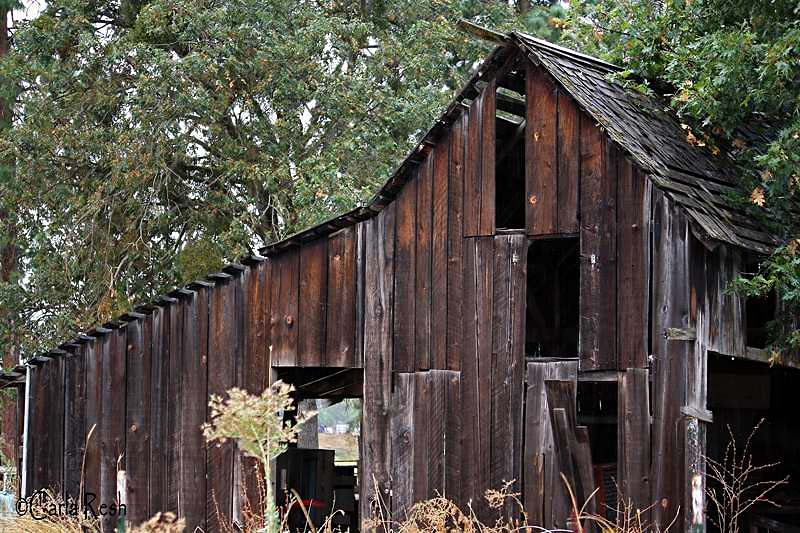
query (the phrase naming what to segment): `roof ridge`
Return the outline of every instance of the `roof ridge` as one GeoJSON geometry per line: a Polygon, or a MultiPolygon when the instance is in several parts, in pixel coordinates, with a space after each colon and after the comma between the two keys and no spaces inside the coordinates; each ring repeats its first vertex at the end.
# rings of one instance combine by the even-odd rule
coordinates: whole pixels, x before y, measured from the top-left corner
{"type": "Polygon", "coordinates": [[[626,70],[620,66],[570,48],[564,47],[543,39],[535,37],[524,32],[516,31],[512,31],[509,35],[533,45],[575,59],[583,60],[610,70],[619,71],[626,70]]]}

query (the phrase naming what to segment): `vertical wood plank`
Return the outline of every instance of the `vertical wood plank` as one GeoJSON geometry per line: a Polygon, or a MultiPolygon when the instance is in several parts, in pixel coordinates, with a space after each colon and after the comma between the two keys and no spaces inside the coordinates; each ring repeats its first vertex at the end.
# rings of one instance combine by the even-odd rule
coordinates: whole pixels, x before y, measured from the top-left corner
{"type": "MultiPolygon", "coordinates": [[[[575,443],[571,434],[574,427],[570,425],[570,419],[565,408],[550,408],[550,414],[554,440],[554,458],[556,462],[558,472],[564,476],[563,480],[574,492],[576,500],[582,501],[583,489],[572,458],[575,453],[575,443]]],[[[562,527],[569,528],[569,518],[573,514],[570,510],[569,516],[556,516],[556,522],[562,527]]],[[[570,505],[565,505],[568,509],[570,505]]]]}
{"type": "Polygon", "coordinates": [[[449,136],[440,139],[434,150],[433,197],[431,287],[431,367],[437,369],[447,369],[447,363],[448,285],[448,227],[449,185],[449,155],[451,143],[449,136]]]}
{"type": "MultiPolygon", "coordinates": [[[[29,480],[27,491],[30,495],[37,490],[47,487],[47,447],[45,417],[45,407],[47,402],[46,393],[49,382],[48,375],[48,369],[44,365],[31,368],[31,380],[32,378],[30,411],[31,420],[29,428],[29,441],[30,449],[28,458],[30,463],[29,480]]],[[[99,491],[99,468],[98,466],[97,485],[99,491]]]]}
{"type": "MultiPolygon", "coordinates": [[[[545,380],[545,387],[554,441],[554,461],[557,475],[560,471],[565,475],[577,501],[586,502],[593,489],[590,452],[578,440],[577,420],[575,403],[577,384],[575,380],[545,380]]],[[[553,502],[553,521],[557,527],[568,527],[567,521],[572,514],[572,504],[563,489],[559,500],[553,502]]],[[[588,434],[583,434],[583,439],[588,446],[588,434]]],[[[594,511],[590,502],[589,511],[594,511]]],[[[559,475],[558,483],[563,485],[559,475]]]]}
{"type": "Polygon", "coordinates": [[[445,445],[446,425],[446,389],[450,372],[438,370],[430,370],[428,379],[429,383],[428,402],[428,442],[427,446],[428,452],[427,470],[428,474],[428,491],[427,498],[434,498],[446,493],[445,474],[446,449],[445,445]]]}
{"type": "MultiPolygon", "coordinates": [[[[504,481],[515,480],[514,490],[518,490],[521,478],[523,377],[525,300],[527,245],[524,235],[508,235],[494,238],[494,261],[492,337],[491,388],[491,462],[490,483],[492,487],[501,487],[504,481]]],[[[514,512],[509,506],[507,512],[514,512]]]]}
{"type": "Polygon", "coordinates": [[[513,454],[512,422],[510,414],[512,379],[514,361],[510,354],[511,344],[511,273],[511,237],[507,236],[494,237],[494,266],[492,308],[491,360],[490,373],[482,378],[490,381],[490,416],[489,423],[490,461],[489,484],[491,488],[501,487],[504,480],[515,479],[513,475],[513,454]]]}
{"type": "Polygon", "coordinates": [[[462,249],[463,245],[464,185],[464,173],[465,131],[468,126],[468,115],[464,112],[453,126],[450,135],[450,143],[448,181],[448,237],[447,252],[448,256],[447,275],[447,368],[458,371],[461,367],[463,331],[463,317],[459,310],[462,304],[463,278],[462,249]]]}
{"type": "Polygon", "coordinates": [[[47,406],[49,419],[47,432],[48,452],[48,486],[58,493],[63,493],[64,487],[64,426],[65,422],[64,383],[65,360],[63,355],[51,360],[48,364],[50,376],[47,393],[50,399],[47,406]]]}
{"type": "Polygon", "coordinates": [[[581,113],[572,98],[562,90],[558,90],[557,100],[558,112],[557,166],[558,170],[557,183],[557,216],[559,233],[577,233],[579,228],[578,223],[578,208],[580,160],[580,127],[581,113]]]}
{"type": "Polygon", "coordinates": [[[363,470],[360,489],[360,517],[362,528],[366,529],[377,495],[389,504],[391,443],[388,430],[388,413],[390,405],[392,357],[392,325],[395,227],[395,216],[394,205],[390,205],[374,218],[365,222],[365,298],[364,371],[364,397],[363,401],[361,463],[363,470]]]}
{"type": "Polygon", "coordinates": [[[687,417],[683,421],[684,426],[683,431],[685,438],[685,462],[684,466],[685,482],[683,498],[684,518],[684,531],[705,531],[706,521],[706,498],[704,498],[706,487],[706,438],[707,428],[705,423],[694,417],[687,417]]]}
{"type": "Polygon", "coordinates": [[[363,224],[359,224],[355,226],[356,236],[356,314],[355,333],[356,341],[354,361],[354,366],[358,368],[363,368],[364,356],[364,319],[365,285],[364,281],[365,277],[365,261],[364,252],[365,244],[364,240],[365,234],[365,228],[363,224]]]}
{"type": "MultiPolygon", "coordinates": [[[[102,403],[101,415],[102,421],[101,430],[101,470],[100,503],[118,503],[117,490],[117,459],[125,456],[125,439],[126,429],[125,416],[126,378],[125,374],[126,362],[126,326],[114,328],[105,338],[103,355],[105,359],[102,374],[102,403]]],[[[116,525],[117,517],[108,515],[102,521],[104,531],[113,531],[116,525]]]]}
{"type": "Polygon", "coordinates": [[[297,362],[297,355],[298,337],[297,333],[299,266],[299,253],[296,247],[283,252],[274,259],[272,275],[277,285],[277,294],[273,291],[273,309],[277,312],[273,315],[271,327],[272,356],[275,366],[295,366],[297,362]]]}
{"type": "Polygon", "coordinates": [[[269,295],[267,304],[268,314],[269,347],[270,361],[273,366],[279,366],[278,352],[276,347],[277,339],[280,335],[280,322],[282,318],[280,307],[280,295],[281,265],[280,256],[273,256],[266,259],[269,266],[268,275],[268,287],[269,295]]]}
{"type": "Polygon", "coordinates": [[[415,346],[416,260],[416,226],[417,186],[422,170],[417,168],[416,176],[406,183],[394,203],[396,207],[396,258],[394,282],[394,311],[393,316],[394,370],[404,372],[412,372],[415,366],[415,346]]]}
{"type": "Polygon", "coordinates": [[[166,452],[166,415],[165,408],[166,402],[168,373],[169,323],[170,315],[167,308],[162,306],[153,311],[153,326],[151,372],[151,413],[150,420],[151,428],[150,453],[150,510],[155,512],[166,507],[166,469],[167,465],[166,452]]]}
{"type": "MultiPolygon", "coordinates": [[[[690,235],[688,245],[688,257],[690,281],[689,296],[689,323],[694,325],[696,337],[687,361],[686,406],[700,413],[707,410],[708,357],[707,350],[709,319],[707,312],[707,293],[705,284],[707,276],[707,250],[701,242],[690,235]]],[[[682,507],[687,510],[685,514],[685,529],[705,531],[706,523],[705,497],[695,497],[695,494],[704,495],[706,490],[706,445],[707,423],[691,416],[684,419],[685,445],[685,463],[684,468],[686,475],[682,507]]]]}
{"type": "Polygon", "coordinates": [[[181,407],[182,429],[180,435],[180,491],[179,506],[180,516],[185,517],[187,529],[192,531],[199,527],[205,528],[206,514],[206,448],[201,426],[206,420],[206,412],[208,401],[207,379],[208,341],[208,289],[198,287],[184,302],[181,308],[183,324],[181,358],[181,407]]]}
{"type": "MultiPolygon", "coordinates": [[[[208,394],[224,397],[227,390],[233,386],[235,378],[235,351],[236,342],[234,326],[230,321],[235,312],[235,284],[230,281],[218,282],[210,294],[209,305],[208,394]]],[[[234,446],[232,442],[227,442],[219,446],[215,442],[207,445],[207,524],[209,533],[222,530],[222,524],[231,524],[233,509],[233,482],[234,446]]]]}
{"type": "Polygon", "coordinates": [[[179,495],[181,488],[181,474],[180,470],[181,454],[181,441],[182,419],[181,415],[182,393],[182,382],[181,378],[182,370],[183,312],[185,295],[181,297],[167,309],[170,317],[169,326],[167,395],[165,407],[166,419],[166,473],[167,477],[166,486],[166,505],[164,509],[175,513],[179,513],[179,495]]]}
{"type": "MultiPolygon", "coordinates": [[[[232,284],[234,289],[233,314],[230,318],[233,338],[233,382],[230,386],[243,389],[245,380],[244,376],[245,370],[243,359],[246,333],[245,329],[246,293],[245,287],[251,271],[245,267],[231,272],[234,277],[232,284]]],[[[242,461],[243,455],[236,444],[234,448],[232,474],[233,472],[233,483],[231,488],[232,496],[232,510],[231,515],[234,521],[241,523],[243,519],[242,508],[242,500],[244,483],[242,477],[242,461]]],[[[299,266],[299,253],[297,263],[299,266]]]]}
{"type": "Polygon", "coordinates": [[[535,525],[546,528],[545,507],[545,471],[546,449],[548,442],[552,439],[544,387],[545,375],[545,365],[529,362],[527,366],[525,444],[523,459],[523,491],[524,505],[529,518],[529,525],[535,525]]]}
{"type": "Polygon", "coordinates": [[[405,520],[414,500],[414,462],[415,440],[414,434],[415,374],[411,373],[396,373],[392,402],[393,406],[390,424],[391,443],[392,519],[401,522],[405,520]]]}
{"type": "Polygon", "coordinates": [[[606,137],[592,120],[581,120],[581,131],[581,235],[580,342],[581,370],[612,369],[616,366],[616,159],[606,137]]]}
{"type": "Polygon", "coordinates": [[[530,235],[543,235],[557,232],[558,199],[556,145],[557,147],[557,99],[556,90],[543,69],[534,65],[530,61],[526,61],[526,113],[527,117],[525,143],[526,215],[526,226],[530,235]]]}
{"type": "Polygon", "coordinates": [[[26,470],[27,479],[26,492],[28,496],[42,487],[42,477],[45,465],[41,464],[40,459],[43,455],[41,448],[43,439],[36,435],[41,435],[39,428],[42,424],[38,405],[42,403],[40,399],[44,378],[41,366],[31,366],[27,380],[29,384],[29,417],[28,432],[26,445],[28,446],[28,462],[26,470]]]}
{"type": "MultiPolygon", "coordinates": [[[[269,310],[269,289],[268,285],[270,262],[262,261],[251,266],[246,288],[246,330],[244,352],[244,389],[253,394],[260,394],[268,387],[269,375],[269,360],[268,355],[269,333],[267,326],[269,310]]],[[[263,469],[258,461],[245,456],[242,460],[242,476],[244,484],[244,498],[251,509],[261,509],[262,503],[260,487],[264,480],[263,469]]]]}
{"type": "Polygon", "coordinates": [[[617,347],[620,368],[642,368],[647,365],[646,332],[645,316],[641,311],[646,305],[647,278],[645,237],[643,235],[645,179],[628,158],[621,158],[619,162],[618,205],[625,207],[618,211],[617,240],[617,326],[618,330],[617,347]]]}
{"type": "Polygon", "coordinates": [[[618,434],[618,478],[621,483],[619,488],[623,497],[632,504],[633,508],[641,510],[645,519],[649,519],[650,495],[649,479],[650,473],[650,429],[649,374],[647,369],[629,368],[622,375],[618,391],[618,409],[619,413],[618,434]]]}
{"type": "Polygon", "coordinates": [[[415,307],[415,370],[424,370],[430,368],[431,362],[431,325],[432,237],[432,202],[434,163],[434,158],[431,153],[420,167],[417,190],[416,240],[415,307]]]}
{"type": "Polygon", "coordinates": [[[464,426],[465,438],[463,444],[464,476],[463,499],[473,499],[480,516],[488,514],[482,494],[489,486],[489,467],[491,462],[489,434],[486,430],[490,423],[491,409],[491,382],[486,377],[491,375],[493,272],[494,254],[493,237],[466,239],[464,245],[464,303],[463,307],[464,331],[464,357],[462,361],[462,399],[464,406],[464,426]]]}
{"type": "Polygon", "coordinates": [[[482,101],[486,92],[482,92],[470,105],[466,125],[465,162],[464,173],[463,204],[465,208],[463,212],[463,236],[476,236],[480,234],[480,217],[482,196],[481,191],[481,160],[483,153],[481,145],[482,135],[482,101]]]}
{"type": "Polygon", "coordinates": [[[351,227],[339,231],[330,237],[328,257],[328,300],[327,367],[342,367],[355,366],[356,318],[357,268],[356,258],[357,248],[357,231],[351,227]]]}
{"type": "MultiPolygon", "coordinates": [[[[298,366],[323,366],[325,362],[326,332],[326,302],[329,294],[328,283],[328,268],[327,239],[321,238],[304,245],[300,248],[299,269],[299,294],[297,323],[298,333],[298,366]]],[[[341,327],[334,322],[333,327],[341,327]]],[[[354,315],[352,307],[349,314],[354,315]]],[[[348,317],[346,312],[343,318],[348,317]]]]}
{"type": "MultiPolygon", "coordinates": [[[[592,514],[597,514],[597,500],[591,496],[598,487],[595,478],[588,430],[588,426],[575,426],[574,433],[576,443],[575,458],[576,469],[584,490],[583,497],[586,512],[592,514]]],[[[595,529],[592,523],[588,522],[586,526],[586,531],[593,532],[595,529]]]]}
{"type": "Polygon", "coordinates": [[[430,372],[414,372],[415,388],[413,411],[414,436],[414,445],[413,468],[414,472],[413,485],[413,498],[414,502],[425,500],[429,497],[429,480],[431,461],[430,437],[431,407],[431,387],[430,372]]]}
{"type": "Polygon", "coordinates": [[[86,342],[73,346],[72,355],[66,360],[65,375],[65,445],[64,455],[65,459],[64,487],[66,496],[74,501],[78,501],[80,490],[81,472],[86,434],[85,412],[86,406],[86,342]]]}
{"type": "Polygon", "coordinates": [[[36,475],[34,463],[35,461],[35,456],[34,452],[36,443],[34,414],[36,385],[37,377],[36,367],[30,366],[26,370],[25,393],[26,403],[28,403],[28,410],[26,419],[24,423],[24,430],[25,432],[23,442],[25,449],[24,463],[22,466],[20,477],[20,493],[26,496],[31,495],[34,490],[34,483],[36,475]],[[23,478],[25,480],[24,487],[22,482],[23,478]]]}
{"type": "Polygon", "coordinates": [[[481,100],[481,168],[480,191],[481,198],[480,205],[480,221],[479,234],[484,236],[493,235],[495,231],[496,217],[495,213],[496,209],[496,120],[496,78],[492,78],[488,83],[483,92],[481,100]]]}
{"type": "Polygon", "coordinates": [[[150,429],[149,421],[151,390],[151,363],[152,313],[143,318],[129,322],[127,328],[127,353],[126,424],[127,430],[125,460],[125,468],[127,475],[127,502],[128,508],[127,519],[130,523],[139,524],[149,518],[149,505],[150,429]]]}
{"type": "Polygon", "coordinates": [[[461,399],[461,373],[457,371],[448,371],[447,376],[445,395],[445,466],[444,470],[445,480],[445,487],[444,496],[462,507],[465,503],[462,494],[462,441],[465,437],[462,430],[463,405],[461,399]]]}

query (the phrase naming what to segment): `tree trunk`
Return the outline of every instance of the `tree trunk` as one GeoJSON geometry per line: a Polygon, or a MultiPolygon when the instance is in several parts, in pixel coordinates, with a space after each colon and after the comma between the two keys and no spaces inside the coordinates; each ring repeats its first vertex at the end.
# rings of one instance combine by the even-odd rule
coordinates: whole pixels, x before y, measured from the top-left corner
{"type": "MultiPolygon", "coordinates": [[[[318,430],[318,416],[316,415],[311,418],[301,425],[298,435],[298,447],[305,449],[316,449],[319,447],[318,430]]],[[[299,405],[298,409],[300,413],[312,411],[316,411],[316,405],[315,400],[302,400],[299,405]]]]}
{"type": "MultiPolygon", "coordinates": [[[[8,211],[6,206],[0,204],[0,227],[4,228],[2,239],[3,244],[0,250],[0,282],[7,283],[11,280],[17,268],[17,234],[12,214],[8,211]]],[[[13,466],[17,465],[18,442],[16,412],[16,397],[4,396],[0,400],[0,419],[2,438],[0,442],[3,455],[11,461],[13,466]]],[[[0,354],[3,369],[9,369],[17,365],[19,356],[17,344],[14,333],[15,318],[10,310],[0,314],[0,322],[4,323],[10,330],[5,339],[0,339],[0,354]]],[[[9,11],[0,9],[0,58],[8,53],[9,46],[8,19],[9,11]]],[[[11,128],[12,110],[11,103],[5,99],[0,99],[0,128],[11,128]]],[[[4,168],[0,168],[0,172],[6,173],[7,178],[13,174],[13,161],[0,163],[4,168]]]]}

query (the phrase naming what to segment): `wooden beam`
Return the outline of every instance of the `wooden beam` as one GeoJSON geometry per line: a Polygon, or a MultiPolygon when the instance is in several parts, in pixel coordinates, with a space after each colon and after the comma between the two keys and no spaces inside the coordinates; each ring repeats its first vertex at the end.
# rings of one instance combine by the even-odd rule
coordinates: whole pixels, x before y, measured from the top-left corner
{"type": "Polygon", "coordinates": [[[471,35],[480,40],[500,44],[504,44],[509,42],[509,38],[506,34],[494,31],[483,26],[471,22],[462,18],[457,21],[456,27],[460,30],[471,35]]]}

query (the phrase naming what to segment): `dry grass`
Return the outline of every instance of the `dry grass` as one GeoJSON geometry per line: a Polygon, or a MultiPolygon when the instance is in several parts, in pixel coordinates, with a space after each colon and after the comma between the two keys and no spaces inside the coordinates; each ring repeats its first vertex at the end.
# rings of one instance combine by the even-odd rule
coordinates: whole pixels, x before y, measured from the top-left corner
{"type": "Polygon", "coordinates": [[[350,433],[338,434],[319,433],[318,436],[320,449],[326,449],[335,450],[336,454],[335,459],[338,462],[355,461],[359,460],[358,436],[350,433]]]}
{"type": "MultiPolygon", "coordinates": [[[[601,516],[585,512],[586,504],[579,507],[570,489],[573,511],[569,529],[549,530],[543,527],[526,525],[527,519],[519,494],[511,490],[511,482],[498,489],[487,491],[485,496],[488,507],[497,511],[510,510],[519,518],[505,519],[499,518],[493,523],[483,523],[469,504],[465,510],[446,498],[438,497],[415,503],[402,521],[393,521],[389,515],[385,503],[377,496],[373,519],[368,524],[369,530],[381,533],[541,533],[584,533],[590,524],[603,533],[653,533],[657,530],[643,518],[647,510],[636,510],[631,503],[620,502],[620,508],[617,512],[618,522],[613,522],[601,516]]],[[[100,533],[99,520],[86,519],[80,516],[58,515],[39,521],[29,514],[22,517],[0,520],[0,533],[24,531],[30,533],[100,533]]],[[[142,525],[129,529],[130,533],[183,533],[185,529],[185,520],[176,518],[172,513],[159,513],[142,525]]],[[[252,533],[265,531],[263,514],[254,510],[245,499],[243,505],[243,524],[239,527],[234,527],[229,520],[224,520],[223,531],[231,533],[241,531],[252,533]]],[[[338,530],[332,526],[333,515],[329,516],[322,525],[313,524],[307,511],[300,501],[299,495],[295,493],[289,509],[297,508],[305,515],[307,523],[304,533],[334,533],[338,530]]],[[[41,516],[46,510],[43,505],[64,503],[59,497],[51,494],[52,502],[41,504],[35,514],[41,516]]],[[[281,531],[289,531],[285,519],[281,525],[281,531]]],[[[659,532],[664,533],[670,530],[671,525],[659,532]]]]}
{"type": "Polygon", "coordinates": [[[752,440],[766,419],[762,418],[755,426],[746,440],[743,448],[739,448],[731,427],[727,426],[730,439],[723,457],[719,462],[707,456],[707,478],[715,484],[707,488],[706,494],[715,511],[708,520],[723,533],[739,533],[741,517],[755,504],[762,504],[781,507],[769,497],[773,490],[789,483],[789,476],[777,480],[769,479],[766,472],[780,465],[778,462],[758,465],[754,464],[752,453],[752,440]]]}
{"type": "MultiPolygon", "coordinates": [[[[78,511],[78,507],[70,507],[70,502],[65,502],[61,496],[50,491],[42,491],[24,515],[0,519],[0,532],[53,533],[99,533],[101,529],[100,520],[91,516],[87,517],[84,513],[78,511]]],[[[172,513],[157,513],[154,517],[142,524],[127,530],[131,533],[182,533],[185,528],[185,520],[179,519],[172,513]]]]}

